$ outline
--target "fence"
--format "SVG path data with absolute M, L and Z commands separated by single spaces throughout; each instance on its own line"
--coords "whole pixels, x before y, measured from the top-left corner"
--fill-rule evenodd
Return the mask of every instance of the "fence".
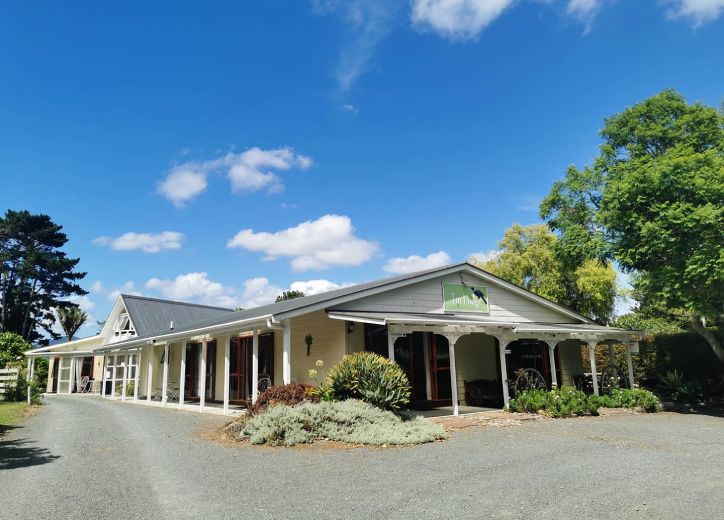
M 17 383 L 20 369 L 16 367 L 11 368 L 0 368 L 0 396 L 4 397 L 7 389 L 15 387 Z

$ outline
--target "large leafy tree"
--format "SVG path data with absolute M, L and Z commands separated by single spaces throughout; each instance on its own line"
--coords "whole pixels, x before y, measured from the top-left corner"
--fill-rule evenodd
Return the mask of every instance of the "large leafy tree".
M 615 259 L 624 270 L 635 273 L 634 286 L 641 301 L 668 314 L 686 314 L 693 328 L 706 339 L 720 360 L 724 361 L 724 347 L 704 324 L 720 319 L 724 310 L 724 117 L 716 109 L 699 104 L 689 104 L 676 91 L 666 90 L 607 119 L 601 134 L 603 141 L 600 154 L 591 167 L 582 171 L 570 169 L 564 180 L 555 185 L 541 207 L 541 214 L 561 236 L 561 242 L 597 250 L 599 255 Z M 583 209 L 577 214 L 577 204 Z
M 22 211 L 8 210 L 0 220 L 0 330 L 19 334 L 24 340 L 32 342 L 42 338 L 42 330 L 55 339 L 59 336 L 51 329 L 56 320 L 54 310 L 68 305 L 67 298 L 73 295 L 83 295 L 87 293 L 76 283 L 86 275 L 75 270 L 80 259 L 69 258 L 62 249 L 68 240 L 61 227 L 53 222 L 49 216 Z
M 562 262 L 558 253 L 559 240 L 546 225 L 537 224 L 524 227 L 517 223 L 506 230 L 503 238 L 498 244 L 497 253 L 489 260 L 481 264 L 481 268 L 504 279 L 558 303 L 565 305 L 602 323 L 608 323 L 612 318 L 617 294 L 616 273 L 610 263 L 582 255 L 578 262 Z
M 72 341 L 74 336 L 80 328 L 88 319 L 88 315 L 76 305 L 70 305 L 66 307 L 62 307 L 57 310 L 58 318 L 61 327 L 65 333 L 68 341 Z

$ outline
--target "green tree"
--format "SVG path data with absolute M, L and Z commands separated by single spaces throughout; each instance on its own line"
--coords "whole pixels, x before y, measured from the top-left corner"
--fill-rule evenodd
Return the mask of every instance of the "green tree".
M 17 363 L 24 358 L 24 353 L 31 349 L 31 345 L 20 336 L 16 334 L 8 332 L 2 332 L 0 335 L 0 368 L 12 363 Z
M 0 220 L 0 331 L 16 332 L 24 339 L 31 342 L 41 338 L 41 330 L 56 339 L 58 335 L 51 329 L 56 320 L 54 309 L 64 306 L 68 296 L 88 294 L 77 283 L 86 273 L 74 271 L 80 259 L 69 258 L 61 248 L 69 241 L 60 226 L 52 222 L 49 216 L 21 211 L 8 210 Z
M 720 360 L 724 361 L 724 349 L 715 335 L 706 327 L 706 321 L 720 320 L 724 309 L 724 116 L 715 109 L 698 103 L 688 104 L 682 96 L 673 90 L 666 90 L 607 119 L 601 134 L 603 141 L 599 155 L 585 174 L 570 169 L 563 181 L 556 183 L 541 207 L 542 215 L 565 242 L 588 248 L 592 243 L 580 237 L 581 221 L 594 238 L 593 245 L 603 236 L 604 245 L 597 249 L 599 255 L 615 259 L 624 270 L 635 273 L 634 288 L 642 302 L 663 308 L 662 313 L 686 314 L 694 330 L 704 337 Z M 571 201 L 578 201 L 586 210 L 577 223 L 573 216 Z
M 59 323 L 66 335 L 67 341 L 71 341 L 78 330 L 88 319 L 88 315 L 76 305 L 69 305 L 67 306 L 58 308 L 57 311 Z
M 578 263 L 572 261 L 561 262 L 559 252 L 559 240 L 546 225 L 537 224 L 525 227 L 519 224 L 515 224 L 505 231 L 503 239 L 498 243 L 498 252 L 493 258 L 481 264 L 481 268 L 508 281 L 558 303 L 569 307 L 602 323 L 608 323 L 612 319 L 617 295 L 616 273 L 611 263 L 581 256 Z
M 303 297 L 306 295 L 302 291 L 294 290 L 288 290 L 290 291 L 285 291 L 281 294 L 276 297 L 275 302 L 279 302 L 293 299 Z

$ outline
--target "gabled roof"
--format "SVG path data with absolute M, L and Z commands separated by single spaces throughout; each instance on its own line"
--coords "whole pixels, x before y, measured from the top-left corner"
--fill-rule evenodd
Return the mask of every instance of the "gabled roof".
M 256 323 L 269 318 L 276 322 L 375 294 L 451 273 L 466 271 L 536 302 L 585 323 L 593 323 L 590 319 L 573 311 L 484 271 L 467 262 L 376 280 L 318 294 L 275 303 L 246 310 L 229 312 L 182 326 L 177 326 L 171 332 L 166 325 L 165 331 L 146 334 L 121 342 L 113 344 L 113 349 L 129 344 L 140 344 L 148 340 L 157 338 L 170 340 L 185 333 L 204 333 L 204 329 L 220 329 L 226 326 Z
M 169 331 L 172 321 L 174 329 L 196 322 L 212 318 L 225 316 L 234 311 L 232 309 L 175 301 L 166 300 L 132 295 L 122 294 L 120 297 L 138 336 L 144 336 L 154 333 L 163 333 Z

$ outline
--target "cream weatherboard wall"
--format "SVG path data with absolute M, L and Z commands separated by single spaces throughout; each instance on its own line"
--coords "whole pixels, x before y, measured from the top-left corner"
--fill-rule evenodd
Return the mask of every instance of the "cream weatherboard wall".
M 311 384 L 316 382 L 309 377 L 309 370 L 316 368 L 316 360 L 322 360 L 325 368 L 318 370 L 320 377 L 333 366 L 339 363 L 346 352 L 346 325 L 344 321 L 329 318 L 324 311 L 317 311 L 291 320 L 291 354 L 292 381 Z M 310 355 L 307 357 L 307 348 L 304 339 L 308 334 L 312 334 L 313 340 Z M 281 351 L 282 344 L 278 344 Z
M 383 293 L 363 298 L 334 307 L 333 310 L 378 312 L 419 313 L 443 313 L 442 283 L 461 284 L 461 278 L 458 273 L 423 281 Z M 579 321 L 570 316 L 532 300 L 509 289 L 467 273 L 462 275 L 465 283 L 485 286 L 488 290 L 489 306 L 490 310 L 489 317 L 491 321 L 497 321 L 565 323 L 575 323 Z

